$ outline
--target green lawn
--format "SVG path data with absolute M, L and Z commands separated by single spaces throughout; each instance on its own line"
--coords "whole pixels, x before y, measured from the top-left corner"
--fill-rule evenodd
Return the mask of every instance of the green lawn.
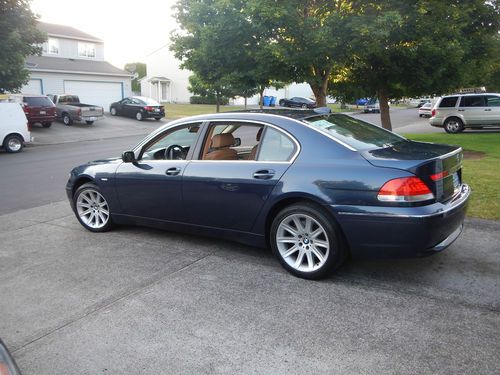
M 462 147 L 465 151 L 476 151 L 485 153 L 483 158 L 477 159 L 465 158 L 463 165 L 463 180 L 472 187 L 472 196 L 469 208 L 468 215 L 474 217 L 489 219 L 500 220 L 500 133 L 469 133 L 465 133 L 453 135 L 444 133 L 432 134 L 410 134 L 405 136 L 411 139 L 420 141 L 458 145 Z

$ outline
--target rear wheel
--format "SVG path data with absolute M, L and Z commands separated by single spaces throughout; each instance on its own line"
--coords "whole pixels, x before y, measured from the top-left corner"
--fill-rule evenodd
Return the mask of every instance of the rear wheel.
M 77 189 L 73 197 L 73 201 L 75 209 L 75 213 L 78 220 L 87 230 L 94 232 L 104 232 L 110 230 L 113 225 L 110 214 L 110 208 L 108 202 L 102 194 L 98 186 L 93 183 L 85 183 Z
M 296 276 L 308 279 L 318 279 L 327 275 L 342 264 L 345 252 L 338 228 L 331 218 L 315 205 L 305 203 L 292 205 L 283 209 L 275 218 L 271 226 L 270 239 L 273 252 L 285 269 Z
M 285 102 L 282 98 L 279 102 L 279 105 L 283 107 L 285 106 Z
M 161 120 L 161 117 L 156 117 L 155 120 L 157 121 Z
M 458 118 L 454 117 L 447 119 L 444 124 L 444 128 L 447 133 L 455 134 L 458 133 L 462 132 L 464 130 L 464 126 L 462 121 Z
M 140 111 L 136 113 L 136 116 L 135 116 L 138 121 L 142 121 L 143 120 L 143 116 L 142 111 L 141 113 Z
M 51 127 L 52 123 L 50 122 L 44 122 L 46 123 L 42 123 L 42 126 L 45 128 L 47 128 Z
M 18 135 L 13 134 L 15 135 L 10 135 L 5 138 L 3 144 L 4 149 L 9 153 L 17 153 L 22 151 L 23 147 L 23 139 Z
M 117 114 L 116 108 L 112 107 L 110 110 L 110 114 L 113 116 L 116 116 Z
M 69 114 L 65 113 L 64 115 L 63 113 L 62 119 L 63 123 L 67 126 L 69 126 L 73 124 L 73 121 Z
M 302 104 L 301 107 L 302 109 L 306 109 L 307 107 L 307 105 L 306 104 Z
M 95 122 L 93 121 L 86 121 L 85 120 L 86 124 L 91 125 Z

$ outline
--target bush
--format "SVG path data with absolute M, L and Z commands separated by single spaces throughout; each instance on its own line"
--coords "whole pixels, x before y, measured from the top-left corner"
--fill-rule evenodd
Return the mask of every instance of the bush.
M 191 96 L 190 99 L 190 104 L 208 104 L 215 105 L 216 103 L 216 97 L 214 96 Z M 229 103 L 229 99 L 225 97 L 221 97 L 220 100 L 220 104 L 222 105 L 226 105 Z

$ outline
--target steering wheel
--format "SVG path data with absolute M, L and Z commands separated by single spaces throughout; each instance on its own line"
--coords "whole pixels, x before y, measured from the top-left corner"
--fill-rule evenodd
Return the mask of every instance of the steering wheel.
M 165 149 L 164 155 L 164 159 L 167 160 L 185 160 L 187 155 L 187 153 L 182 146 L 175 144 L 171 145 Z

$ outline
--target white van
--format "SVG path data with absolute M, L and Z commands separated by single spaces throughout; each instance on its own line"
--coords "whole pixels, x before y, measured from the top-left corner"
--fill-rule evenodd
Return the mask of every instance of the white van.
M 22 151 L 24 145 L 30 141 L 30 133 L 28 129 L 28 122 L 22 107 L 17 103 L 12 103 L 0 102 L 0 147 L 2 147 L 9 153 L 16 153 Z

